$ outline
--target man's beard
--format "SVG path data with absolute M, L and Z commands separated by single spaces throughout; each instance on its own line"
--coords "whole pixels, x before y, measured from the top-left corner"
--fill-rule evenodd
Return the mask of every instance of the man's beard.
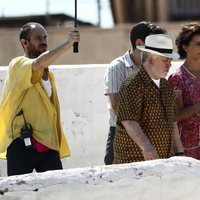
M 42 53 L 46 51 L 31 50 L 33 51 L 28 51 L 28 54 L 30 58 L 36 58 L 42 54 Z
M 28 54 L 30 58 L 36 58 L 46 51 L 47 49 L 47 45 L 45 44 L 41 44 L 38 49 L 32 48 L 28 49 Z

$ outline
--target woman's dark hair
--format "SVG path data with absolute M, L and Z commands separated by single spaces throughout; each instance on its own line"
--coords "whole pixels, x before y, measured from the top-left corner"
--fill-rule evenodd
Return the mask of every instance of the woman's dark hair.
M 140 40 L 145 41 L 145 39 L 148 35 L 153 34 L 166 34 L 166 30 L 162 28 L 159 27 L 155 24 L 150 23 L 150 22 L 149 22 L 144 21 L 140 22 L 133 26 L 133 27 L 130 33 L 130 39 L 132 46 L 133 51 L 136 47 L 135 43 L 137 39 L 142 39 Z
M 177 37 L 175 42 L 176 42 L 177 49 L 179 54 L 180 54 L 180 58 L 183 59 L 187 57 L 187 55 L 184 49 L 183 50 L 183 45 L 184 45 L 188 46 L 191 41 L 193 37 L 193 36 L 198 35 L 200 35 L 200 25 L 196 22 L 191 22 L 193 23 L 188 23 L 182 26 L 182 28 Z

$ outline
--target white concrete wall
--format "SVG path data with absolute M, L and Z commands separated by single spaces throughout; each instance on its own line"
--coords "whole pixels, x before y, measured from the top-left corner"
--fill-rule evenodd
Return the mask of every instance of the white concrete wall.
M 69 142 L 72 155 L 73 156 L 62 159 L 64 168 L 84 167 L 98 165 L 103 165 L 103 161 L 106 143 L 108 128 L 108 111 L 106 105 L 107 98 L 104 96 L 103 79 L 106 65 L 80 65 L 72 66 L 74 65 L 52 66 L 51 68 L 56 78 L 59 100 L 60 98 L 62 121 L 63 127 Z M 0 68 L 0 94 L 1 94 L 7 68 Z M 0 172 L 1 176 L 6 176 L 6 161 L 0 160 Z
M 104 165 L 103 161 L 109 125 L 108 122 L 108 112 L 106 104 L 108 99 L 104 95 L 104 91 L 103 78 L 107 65 L 105 64 L 100 65 L 94 64 L 89 65 L 68 65 L 52 66 L 51 68 L 56 77 L 57 83 L 58 95 L 60 100 L 61 108 L 62 122 L 64 130 L 68 139 L 72 154 L 72 156 L 62 160 L 65 169 L 71 168 Z M 0 70 L 0 94 L 1 94 L 7 68 L 1 67 Z M 6 161 L 0 160 L 0 176 L 6 176 Z M 180 65 L 180 62 L 176 62 L 171 69 L 170 74 L 176 67 Z
M 37 174 L 37 173 L 18 176 L 0 178 L 0 200 L 64 200 L 198 200 L 200 196 L 200 162 L 192 158 L 180 157 L 175 157 L 165 160 L 158 160 L 119 165 L 92 167 L 53 171 Z

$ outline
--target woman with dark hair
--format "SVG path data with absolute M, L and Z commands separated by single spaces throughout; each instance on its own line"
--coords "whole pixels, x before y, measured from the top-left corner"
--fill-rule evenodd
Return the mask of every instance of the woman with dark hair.
M 184 63 L 178 68 L 176 72 L 169 77 L 169 82 L 173 89 L 175 96 L 177 107 L 177 117 L 178 125 L 182 143 L 184 148 L 184 152 L 186 156 L 189 156 L 200 160 L 200 23 L 188 23 L 183 26 L 176 39 L 176 43 L 178 51 L 181 59 L 185 59 Z

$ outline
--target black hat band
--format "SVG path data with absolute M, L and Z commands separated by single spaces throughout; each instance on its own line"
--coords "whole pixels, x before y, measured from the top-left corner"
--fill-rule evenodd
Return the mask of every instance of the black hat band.
M 164 49 L 160 48 L 150 47 L 145 45 L 145 48 L 148 49 L 156 51 L 160 53 L 168 53 L 170 54 L 174 51 L 171 49 Z

